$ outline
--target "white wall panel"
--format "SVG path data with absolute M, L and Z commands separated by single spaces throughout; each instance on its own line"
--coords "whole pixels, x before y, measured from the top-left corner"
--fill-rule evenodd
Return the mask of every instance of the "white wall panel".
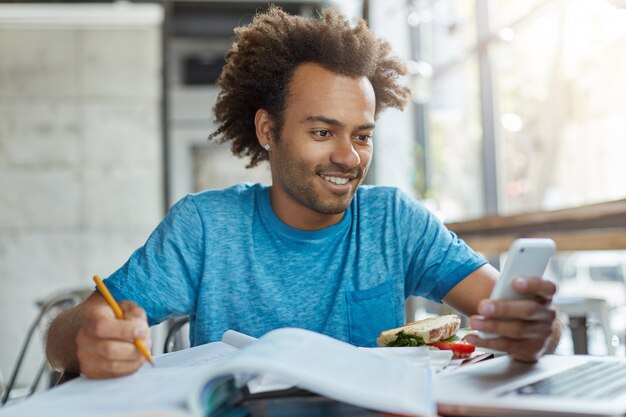
M 80 287 L 91 287 L 91 274 L 108 275 L 123 264 L 134 249 L 142 244 L 163 215 L 160 102 L 161 98 L 161 55 L 160 44 L 162 12 L 159 6 L 152 4 L 135 5 L 97 4 L 86 5 L 0 4 L 0 317 L 0 370 L 7 380 L 28 326 L 37 314 L 35 303 L 51 294 Z M 29 383 L 41 358 L 41 345 L 36 341 L 18 383 Z

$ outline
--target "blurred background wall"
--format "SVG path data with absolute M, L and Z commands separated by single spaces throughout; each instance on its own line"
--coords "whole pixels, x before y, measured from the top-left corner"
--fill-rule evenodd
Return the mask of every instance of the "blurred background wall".
M 78 5 L 0 5 L 0 365 L 5 381 L 9 376 L 28 326 L 37 315 L 37 303 L 54 293 L 89 286 L 92 274 L 108 275 L 120 266 L 134 249 L 142 244 L 163 215 L 161 123 L 162 76 L 161 40 L 162 8 L 158 5 Z M 37 336 L 25 364 L 22 381 L 29 381 L 40 362 L 41 343 Z

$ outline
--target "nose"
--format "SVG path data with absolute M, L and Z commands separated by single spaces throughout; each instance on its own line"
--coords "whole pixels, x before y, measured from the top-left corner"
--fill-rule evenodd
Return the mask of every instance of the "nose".
M 359 165 L 361 161 L 360 155 L 355 148 L 351 138 L 349 137 L 344 137 L 338 138 L 333 142 L 333 149 L 331 155 L 331 162 L 349 169 L 353 168 Z

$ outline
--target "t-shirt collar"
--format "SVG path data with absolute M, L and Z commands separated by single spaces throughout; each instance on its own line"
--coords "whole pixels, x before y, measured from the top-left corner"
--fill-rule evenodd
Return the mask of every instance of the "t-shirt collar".
M 274 212 L 271 206 L 270 197 L 270 186 L 260 188 L 259 209 L 263 220 L 276 232 L 287 237 L 292 239 L 313 241 L 316 240 L 322 240 L 331 237 L 336 236 L 346 230 L 350 225 L 352 217 L 352 207 L 354 200 L 347 208 L 342 219 L 337 223 L 324 229 L 316 230 L 303 230 L 292 227 L 283 222 Z

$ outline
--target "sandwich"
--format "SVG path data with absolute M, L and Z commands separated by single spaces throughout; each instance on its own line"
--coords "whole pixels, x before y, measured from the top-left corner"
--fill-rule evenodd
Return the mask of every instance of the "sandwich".
M 475 346 L 463 341 L 463 337 L 469 333 L 469 329 L 464 329 L 460 332 L 460 325 L 461 321 L 459 317 L 455 315 L 445 315 L 432 317 L 412 322 L 398 328 L 382 331 L 377 339 L 378 346 L 385 347 L 410 346 L 421 346 L 426 345 L 432 348 L 443 350 L 452 350 L 454 358 L 465 358 L 470 356 L 475 350 Z

